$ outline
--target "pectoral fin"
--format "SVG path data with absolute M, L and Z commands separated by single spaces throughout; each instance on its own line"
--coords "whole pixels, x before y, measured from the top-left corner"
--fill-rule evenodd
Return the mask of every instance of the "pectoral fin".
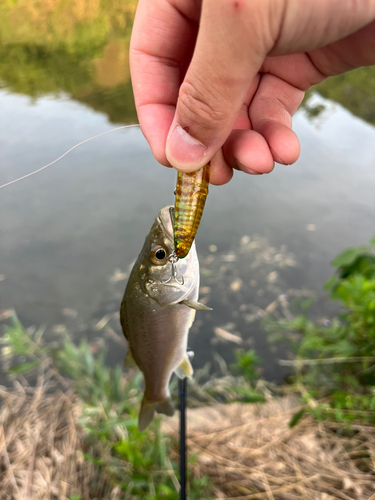
M 186 354 L 179 366 L 174 370 L 177 376 L 182 379 L 186 377 L 192 377 L 193 373 L 193 369 L 188 356 Z
M 132 355 L 130 348 L 128 346 L 128 350 L 125 358 L 124 365 L 125 368 L 130 368 L 128 369 L 136 368 L 137 366 L 135 361 Z
M 185 300 L 184 300 L 180 303 L 184 304 L 189 307 L 196 310 L 207 310 L 211 311 L 213 309 L 201 303 L 195 301 Z

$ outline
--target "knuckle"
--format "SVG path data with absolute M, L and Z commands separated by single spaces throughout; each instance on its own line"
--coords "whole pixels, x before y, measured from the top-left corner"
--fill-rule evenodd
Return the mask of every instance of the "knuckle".
M 224 109 L 223 103 L 215 96 L 206 89 L 203 88 L 203 93 L 190 83 L 185 82 L 181 85 L 179 97 L 179 115 L 183 117 L 187 122 L 191 123 L 203 128 L 207 128 L 211 129 L 219 126 L 226 121 L 228 114 Z
M 277 121 L 282 123 L 290 127 L 292 122 L 291 114 L 287 108 L 285 104 L 280 98 L 276 96 L 271 98 L 267 96 L 260 96 L 258 102 L 259 106 L 258 113 L 261 116 L 258 116 L 258 126 L 267 126 L 270 121 Z

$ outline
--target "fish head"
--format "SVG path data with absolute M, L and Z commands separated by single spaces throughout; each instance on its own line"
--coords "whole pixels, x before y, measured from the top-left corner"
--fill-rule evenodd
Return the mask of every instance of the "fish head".
M 145 242 L 142 252 L 142 261 L 140 267 L 140 276 L 145 290 L 148 296 L 157 301 L 159 305 L 164 306 L 176 304 L 188 298 L 194 289 L 198 289 L 199 283 L 199 265 L 195 246 L 194 242 L 187 257 L 181 260 L 176 258 L 174 252 L 173 226 L 171 218 L 171 207 L 168 206 L 161 209 L 155 221 Z

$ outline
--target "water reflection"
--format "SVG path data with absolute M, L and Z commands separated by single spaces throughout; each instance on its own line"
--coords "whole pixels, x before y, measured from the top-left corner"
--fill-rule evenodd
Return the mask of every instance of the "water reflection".
M 338 103 L 346 108 L 355 115 L 372 124 L 375 124 L 375 66 L 370 67 L 365 67 L 328 79 L 314 88 L 313 92 L 318 92 L 322 96 Z M 308 99 L 311 92 L 306 95 Z
M 52 93 L 57 94 L 64 92 L 74 99 L 106 113 L 112 122 L 134 123 L 136 118 L 129 72 L 128 51 L 132 25 L 137 0 L 109 0 L 102 2 L 95 0 L 63 0 L 40 2 L 36 0 L 23 0 L 23 2 L 9 2 L 2 5 L 0 20 L 0 87 L 35 98 Z M 313 89 L 324 97 L 339 103 L 369 123 L 375 123 L 375 67 L 366 67 L 327 80 Z M 305 100 L 303 106 L 313 117 L 322 110 L 317 108 L 312 109 Z
M 104 49 L 102 57 L 94 61 L 96 72 L 95 80 L 98 85 L 102 87 L 108 87 L 112 88 L 122 84 L 126 84 L 130 80 L 129 61 L 129 48 L 128 43 L 123 44 L 119 41 L 112 41 Z
M 88 0 L 75 0 L 51 2 L 36 2 L 27 0 L 21 4 L 9 4 L 2 6 L 0 21 L 0 86 L 9 90 L 36 98 L 51 93 L 57 95 L 63 92 L 73 98 L 107 114 L 113 122 L 135 123 L 136 117 L 130 80 L 128 54 L 131 29 L 137 1 L 131 0 L 124 2 L 110 0 L 104 3 Z

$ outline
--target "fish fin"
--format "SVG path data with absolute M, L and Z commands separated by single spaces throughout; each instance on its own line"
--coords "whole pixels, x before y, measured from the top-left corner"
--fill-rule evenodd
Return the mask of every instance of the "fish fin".
M 186 377 L 192 377 L 194 371 L 189 359 L 188 355 L 185 355 L 185 356 L 182 361 L 176 369 L 174 370 L 177 376 L 181 379 L 185 378 Z
M 138 428 L 140 432 L 144 431 L 147 428 L 154 418 L 155 412 L 164 414 L 168 416 L 174 416 L 174 407 L 170 397 L 169 397 L 162 401 L 152 402 L 148 402 L 147 400 L 143 399 L 139 415 L 138 422 Z
M 156 409 L 157 413 L 163 414 L 169 416 L 173 416 L 174 414 L 175 409 L 170 397 L 167 398 L 167 399 L 163 401 L 158 403 Z
M 127 368 L 131 369 L 132 368 L 136 368 L 137 366 L 130 349 L 128 346 L 128 351 L 127 351 L 124 363 L 124 367 Z
M 213 309 L 203 304 L 196 301 L 184 300 L 180 303 L 184 304 L 189 307 L 196 310 L 207 310 L 211 311 Z

